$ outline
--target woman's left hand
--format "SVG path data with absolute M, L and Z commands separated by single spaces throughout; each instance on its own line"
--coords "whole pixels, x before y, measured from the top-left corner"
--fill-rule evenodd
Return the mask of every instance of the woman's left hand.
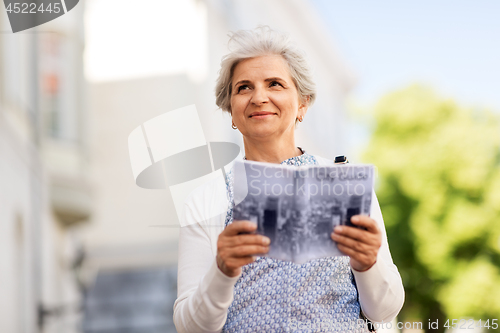
M 376 262 L 379 249 L 381 246 L 381 233 L 377 225 L 377 222 L 368 216 L 360 215 L 356 215 L 351 218 L 351 222 L 355 225 L 365 228 L 367 230 L 348 226 L 336 226 L 333 233 L 331 235 L 332 240 L 336 241 L 339 250 L 345 254 L 350 256 L 351 267 L 357 271 L 365 271 L 372 267 Z

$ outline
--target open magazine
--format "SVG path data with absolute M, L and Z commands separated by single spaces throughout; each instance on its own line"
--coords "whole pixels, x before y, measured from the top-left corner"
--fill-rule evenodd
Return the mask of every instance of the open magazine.
M 369 215 L 373 191 L 374 165 L 354 164 L 293 166 L 258 162 L 246 161 L 235 161 L 234 170 L 234 194 L 235 206 L 233 212 L 234 220 L 248 220 L 258 224 L 257 233 L 265 235 L 271 239 L 270 251 L 264 256 L 301 263 L 318 258 L 342 255 L 330 235 L 336 225 L 346 225 L 353 226 L 350 220 L 352 216 L 360 214 Z

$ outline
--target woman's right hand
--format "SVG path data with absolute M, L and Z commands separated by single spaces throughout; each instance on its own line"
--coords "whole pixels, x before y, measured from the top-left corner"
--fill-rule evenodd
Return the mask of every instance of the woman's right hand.
M 223 273 L 229 277 L 233 277 L 238 276 L 241 272 L 241 267 L 255 261 L 255 255 L 264 254 L 269 251 L 270 238 L 257 234 L 251 234 L 257 229 L 257 225 L 249 221 L 235 221 L 227 226 L 218 238 L 217 249 L 218 247 L 216 261 L 219 268 Z

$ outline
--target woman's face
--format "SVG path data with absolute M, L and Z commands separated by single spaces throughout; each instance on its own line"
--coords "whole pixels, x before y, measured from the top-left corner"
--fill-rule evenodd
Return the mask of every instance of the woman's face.
M 233 122 L 246 139 L 283 139 L 287 140 L 294 135 L 295 121 L 297 117 L 304 116 L 308 107 L 300 102 L 298 92 L 289 73 L 288 66 L 285 59 L 278 55 L 269 55 L 243 60 L 234 69 L 232 84 L 231 106 Z

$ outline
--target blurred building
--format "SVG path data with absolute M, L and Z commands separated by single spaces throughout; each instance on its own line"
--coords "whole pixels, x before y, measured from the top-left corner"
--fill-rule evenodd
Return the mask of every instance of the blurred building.
M 207 141 L 230 141 L 243 146 L 239 132 L 232 130 L 230 115 L 223 114 L 215 105 L 214 88 L 221 57 L 227 53 L 227 35 L 229 31 L 266 24 L 276 29 L 288 32 L 306 52 L 313 68 L 318 90 L 318 100 L 298 127 L 296 143 L 311 153 L 331 158 L 343 152 L 344 98 L 354 84 L 353 76 L 341 59 L 321 20 L 310 4 L 304 0 L 248 1 L 211 0 L 161 1 L 148 0 L 142 3 L 147 11 L 134 7 L 136 3 L 113 0 L 89 0 L 86 22 L 101 28 L 90 32 L 92 43 L 99 38 L 103 44 L 90 45 L 86 57 L 100 61 L 100 71 L 115 75 L 112 81 L 105 78 L 90 84 L 90 121 L 89 130 L 91 161 L 90 169 L 96 203 L 90 222 L 83 226 L 82 231 L 87 256 L 84 265 L 85 276 L 92 277 L 85 311 L 84 332 L 138 332 L 175 331 L 171 316 L 176 293 L 171 276 L 175 276 L 179 225 L 170 191 L 141 189 L 135 185 L 130 165 L 127 142 L 128 136 L 137 126 L 154 117 L 175 109 L 192 104 L 196 105 Z M 157 55 L 151 50 L 138 50 L 151 35 L 159 36 L 154 42 L 165 47 L 165 62 L 172 60 L 180 63 L 178 72 L 167 74 L 134 74 L 129 68 L 131 62 L 143 64 L 146 73 Z M 111 22 L 108 17 L 119 4 L 122 15 Z M 165 28 L 170 19 L 180 23 L 173 29 Z M 128 45 L 127 51 L 119 51 L 118 45 Z M 158 311 L 165 308 L 166 301 L 170 309 Z
M 82 290 L 80 286 L 79 269 L 83 256 L 77 234 L 78 227 L 87 222 L 92 211 L 91 188 L 87 175 L 88 155 L 85 132 L 86 115 L 85 98 L 85 84 L 83 78 L 83 9 L 81 4 L 68 14 L 40 27 L 12 34 L 5 10 L 0 15 L 0 146 L 0 295 L 0 332 L 17 333 L 48 332 L 77 332 L 81 312 Z

